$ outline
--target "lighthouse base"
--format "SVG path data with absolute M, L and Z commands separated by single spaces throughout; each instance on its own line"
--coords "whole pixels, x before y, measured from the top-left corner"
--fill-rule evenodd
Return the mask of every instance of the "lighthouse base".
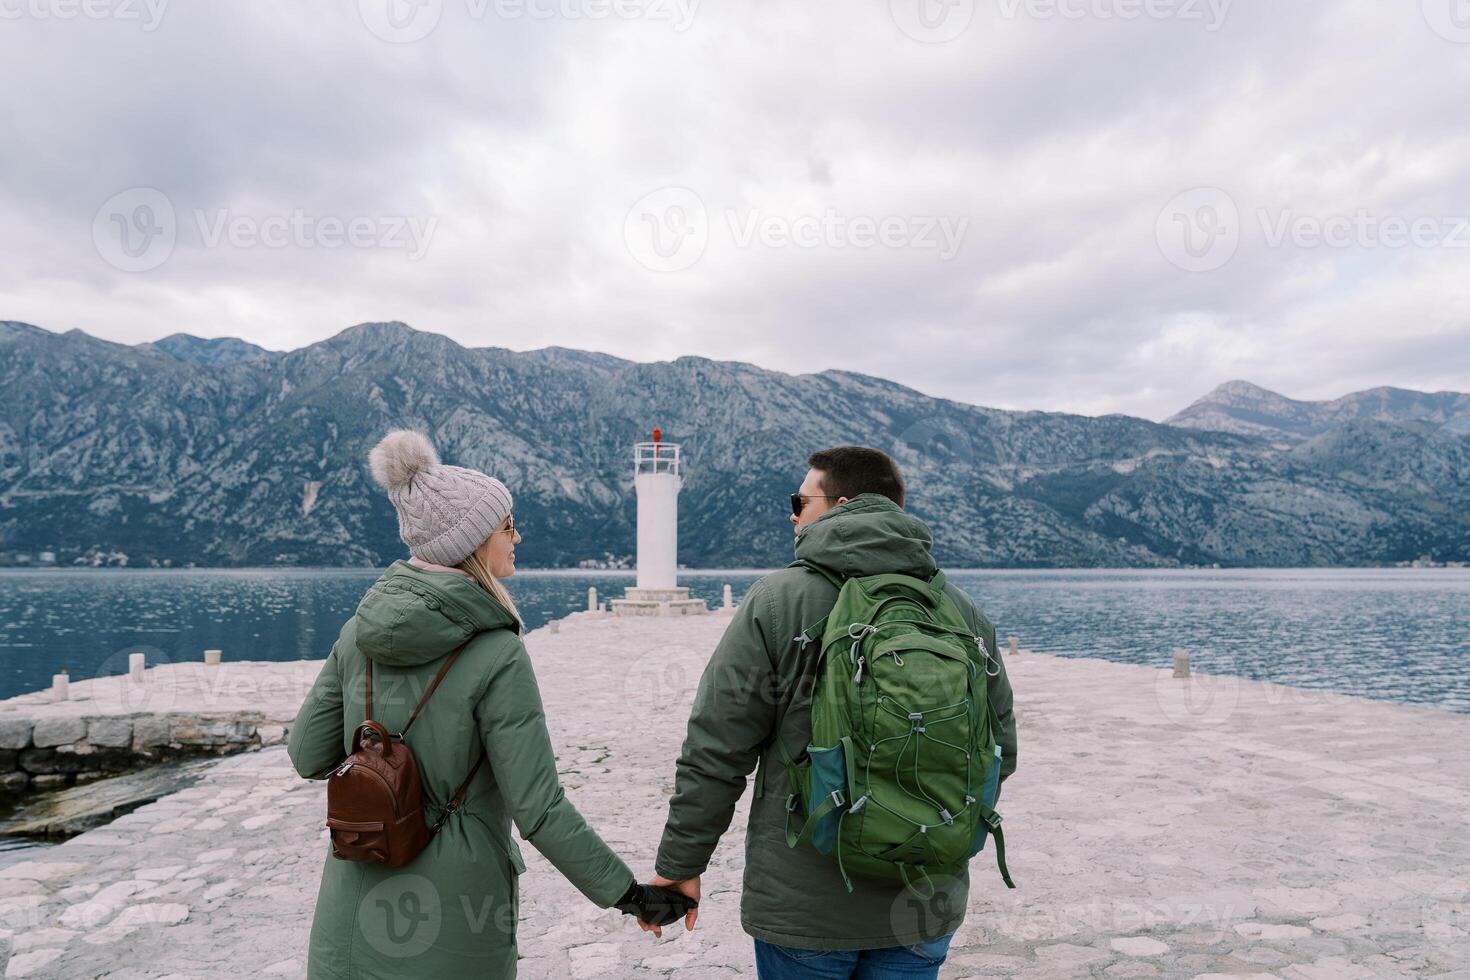
M 688 587 L 661 589 L 629 587 L 624 598 L 610 600 L 608 606 L 614 616 L 674 616 L 703 614 L 708 611 L 704 600 L 690 599 Z

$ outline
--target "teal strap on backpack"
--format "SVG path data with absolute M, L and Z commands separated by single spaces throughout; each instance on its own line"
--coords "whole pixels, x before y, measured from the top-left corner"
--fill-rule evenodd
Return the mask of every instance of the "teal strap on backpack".
M 800 804 L 800 800 L 798 794 L 792 794 L 787 798 L 786 839 L 788 847 L 793 848 L 810 842 L 812 835 L 822 819 L 840 807 L 845 809 L 846 801 L 839 789 L 830 793 L 817 808 L 804 819 L 801 828 L 793 829 L 791 825 L 792 815 Z

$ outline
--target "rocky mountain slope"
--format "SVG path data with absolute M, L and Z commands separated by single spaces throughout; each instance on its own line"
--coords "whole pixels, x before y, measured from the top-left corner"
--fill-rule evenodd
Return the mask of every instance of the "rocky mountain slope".
M 1430 553 L 1441 560 L 1470 558 L 1470 439 L 1443 424 L 1355 419 L 1289 440 L 1110 416 L 1001 411 L 933 398 L 880 379 L 836 371 L 796 376 L 693 356 L 653 365 L 556 347 L 528 352 L 472 347 L 397 323 L 363 324 L 296 351 L 267 352 L 248 344 L 177 337 L 135 347 L 13 323 L 0 323 L 0 552 L 54 550 L 61 564 L 90 548 L 121 549 L 136 566 L 150 558 L 211 565 L 383 564 L 403 554 L 392 509 L 367 472 L 366 451 L 392 425 L 428 431 L 446 462 L 486 469 L 506 480 L 516 495 L 523 567 L 559 566 L 635 552 L 630 447 L 656 424 L 685 450 L 688 472 L 680 506 L 680 560 L 691 567 L 772 566 L 791 559 L 787 496 L 797 486 L 810 449 L 847 442 L 871 444 L 893 453 L 908 473 L 912 510 L 936 527 L 940 560 L 950 567 L 1376 564 Z
M 1470 434 L 1470 394 L 1451 392 L 1429 393 L 1386 387 L 1357 392 L 1329 401 L 1297 401 L 1244 381 L 1226 382 L 1165 422 L 1171 425 L 1264 437 L 1290 442 L 1302 440 L 1354 422 L 1427 422 L 1461 434 Z

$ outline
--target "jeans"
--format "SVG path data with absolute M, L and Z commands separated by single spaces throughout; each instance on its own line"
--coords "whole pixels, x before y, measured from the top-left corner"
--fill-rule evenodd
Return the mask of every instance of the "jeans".
M 760 980 L 936 980 L 940 966 L 944 963 L 953 934 L 917 945 L 865 950 L 831 951 L 795 949 L 755 940 L 757 974 Z

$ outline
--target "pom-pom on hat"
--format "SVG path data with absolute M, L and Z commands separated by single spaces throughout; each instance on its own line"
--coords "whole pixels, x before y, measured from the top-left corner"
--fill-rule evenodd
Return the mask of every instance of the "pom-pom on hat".
M 368 454 L 372 478 L 385 489 L 398 515 L 400 536 L 413 556 L 435 564 L 457 566 L 488 538 L 512 512 L 513 497 L 501 481 L 475 470 L 443 464 L 425 434 L 404 428 L 390 431 Z

